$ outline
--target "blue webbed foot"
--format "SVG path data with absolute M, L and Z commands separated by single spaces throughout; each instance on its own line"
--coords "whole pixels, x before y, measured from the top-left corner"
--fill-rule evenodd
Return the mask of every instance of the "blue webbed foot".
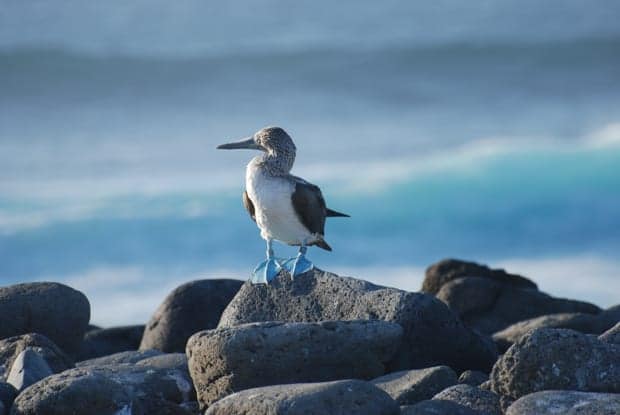
M 274 258 L 269 258 L 261 263 L 254 269 L 250 281 L 254 284 L 267 284 L 277 277 L 282 269 L 280 262 Z
M 308 259 L 307 260 L 304 254 L 300 252 L 297 256 L 286 261 L 282 266 L 287 269 L 293 279 L 295 277 L 311 270 L 315 267 Z

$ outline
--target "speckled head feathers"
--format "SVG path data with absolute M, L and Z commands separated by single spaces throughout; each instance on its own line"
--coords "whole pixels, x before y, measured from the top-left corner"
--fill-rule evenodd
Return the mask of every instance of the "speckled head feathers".
M 283 153 L 295 153 L 296 148 L 290 136 L 281 127 L 273 126 L 269 126 L 257 131 L 254 135 L 254 139 L 257 144 L 268 152 Z

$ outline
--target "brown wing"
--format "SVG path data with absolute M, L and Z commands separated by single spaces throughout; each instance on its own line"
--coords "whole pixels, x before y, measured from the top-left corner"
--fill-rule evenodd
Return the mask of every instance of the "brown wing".
M 249 214 L 252 219 L 252 220 L 256 222 L 255 214 L 255 210 L 254 206 L 252 202 L 248 196 L 246 191 L 244 191 L 242 197 L 243 203 L 245 208 Z
M 296 181 L 295 190 L 292 195 L 292 201 L 294 209 L 301 221 L 308 230 L 313 233 L 324 234 L 325 219 L 327 215 L 326 205 L 321 192 L 317 186 L 304 181 Z

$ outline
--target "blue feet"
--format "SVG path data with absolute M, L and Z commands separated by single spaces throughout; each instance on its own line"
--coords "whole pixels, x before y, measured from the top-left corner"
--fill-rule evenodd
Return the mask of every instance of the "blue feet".
M 250 281 L 254 284 L 269 284 L 279 273 L 282 269 L 282 267 L 279 262 L 279 261 L 274 258 L 268 258 L 268 259 L 259 264 L 254 270 L 251 277 Z
M 294 258 L 288 259 L 282 266 L 287 269 L 293 279 L 295 277 L 311 270 L 315 267 L 310 261 L 306 259 L 305 254 L 301 252 Z

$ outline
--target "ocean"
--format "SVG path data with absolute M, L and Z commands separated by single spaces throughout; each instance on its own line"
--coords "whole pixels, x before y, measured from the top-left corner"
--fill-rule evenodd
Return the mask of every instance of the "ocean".
M 311 249 L 308 256 L 319 268 L 409 290 L 420 288 L 425 267 L 447 256 L 472 260 L 530 277 L 551 295 L 583 299 L 604 307 L 620 303 L 620 19 L 619 2 L 546 1 L 407 2 L 294 2 L 267 0 L 221 4 L 196 0 L 179 2 L 113 1 L 98 4 L 68 1 L 26 3 L 0 0 L 0 285 L 42 280 L 61 281 L 85 292 L 91 301 L 93 323 L 105 326 L 145 322 L 172 287 L 196 278 L 246 278 L 264 255 L 265 245 L 241 203 L 245 165 L 255 154 L 249 151 L 222 152 L 215 145 L 244 137 L 269 124 L 286 128 L 299 149 L 293 172 L 321 186 L 329 207 L 351 214 L 351 219 L 329 218 L 325 234 L 334 252 Z M 296 249 L 276 244 L 276 254 L 292 257 Z

